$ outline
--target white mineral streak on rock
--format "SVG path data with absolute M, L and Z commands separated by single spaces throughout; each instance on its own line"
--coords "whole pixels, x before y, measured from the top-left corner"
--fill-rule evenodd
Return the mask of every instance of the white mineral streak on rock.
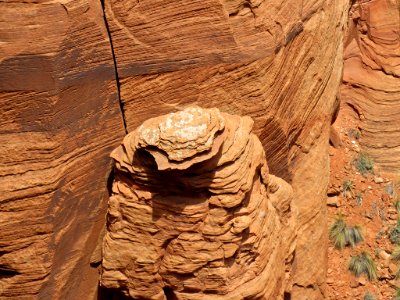
M 220 113 L 217 109 L 205 109 L 193 107 L 180 112 L 147 120 L 136 130 L 126 136 L 121 146 L 113 151 L 112 156 L 116 162 L 115 175 L 112 192 L 109 202 L 108 227 L 103 246 L 103 271 L 100 283 L 105 287 L 117 289 L 128 297 L 144 299 L 166 299 L 165 288 L 179 299 L 281 299 L 285 290 L 291 290 L 291 277 L 288 272 L 296 239 L 294 222 L 296 211 L 292 203 L 292 188 L 284 180 L 269 174 L 264 152 L 258 137 L 251 133 L 253 122 L 251 118 Z

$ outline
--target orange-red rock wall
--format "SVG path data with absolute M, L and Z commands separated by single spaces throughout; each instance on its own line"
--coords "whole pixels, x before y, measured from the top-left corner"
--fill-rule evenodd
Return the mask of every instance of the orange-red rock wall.
M 129 132 L 146 119 L 182 108 L 188 104 L 198 104 L 204 107 L 218 107 L 222 112 L 251 116 L 255 122 L 254 132 L 262 141 L 271 172 L 292 184 L 296 205 L 299 209 L 297 246 L 292 266 L 293 282 L 292 299 L 323 299 L 326 257 L 325 198 L 329 169 L 328 146 L 329 126 L 338 105 L 337 94 L 342 72 L 343 35 L 347 26 L 348 1 L 297 1 L 228 1 L 204 0 L 200 1 L 104 0 L 105 20 L 100 2 L 92 0 L 72 0 L 34 3 L 13 2 L 0 4 L 0 97 L 1 101 L 0 142 L 0 299 L 81 299 L 81 295 L 93 299 L 99 278 L 96 269 L 89 268 L 89 259 L 104 221 L 107 181 L 110 170 L 109 152 L 118 145 L 125 133 L 124 124 Z
M 97 287 L 98 271 L 89 267 L 89 258 L 98 238 L 99 230 L 103 225 L 107 198 L 107 181 L 111 168 L 109 153 L 120 142 L 125 132 L 118 99 L 115 71 L 108 35 L 103 19 L 101 4 L 97 1 L 75 1 L 28 3 L 15 1 L 0 3 L 0 172 L 0 299 L 94 299 Z
M 300 208 L 299 225 L 299 239 L 293 268 L 294 280 L 293 299 L 319 299 L 323 297 L 326 257 L 325 206 L 325 193 L 329 170 L 327 144 L 329 126 L 333 115 L 338 105 L 337 94 L 342 72 L 343 35 L 347 23 L 348 1 L 315 1 L 311 2 L 289 1 L 156 1 L 142 1 L 138 2 L 109 0 L 105 2 L 106 17 L 110 28 L 120 81 L 121 99 L 128 131 L 132 130 L 146 119 L 182 108 L 188 104 L 198 104 L 204 107 L 217 107 L 224 112 L 251 116 L 255 121 L 255 132 L 263 144 L 271 173 L 282 177 L 293 184 L 295 195 L 295 201 Z
M 398 172 L 399 167 L 400 147 L 399 129 L 400 119 L 400 2 L 396 0 L 376 0 L 372 1 L 356 1 L 350 10 L 349 19 L 349 29 L 346 36 L 343 84 L 341 88 L 342 105 L 352 107 L 355 111 L 354 116 L 358 120 L 362 135 L 360 142 L 363 149 L 374 158 L 375 163 L 387 171 Z

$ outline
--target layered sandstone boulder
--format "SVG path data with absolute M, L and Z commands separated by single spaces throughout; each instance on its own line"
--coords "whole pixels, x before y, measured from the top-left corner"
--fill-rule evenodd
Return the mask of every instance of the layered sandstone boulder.
M 399 133 L 400 115 L 400 17 L 398 1 L 381 0 L 373 1 L 356 1 L 350 12 L 349 20 L 350 24 L 347 36 L 347 45 L 345 51 L 344 72 L 343 83 L 341 91 L 343 106 L 348 105 L 355 110 L 354 116 L 358 121 L 362 133 L 361 144 L 362 148 L 372 156 L 376 162 L 386 170 L 397 172 L 400 165 L 400 137 Z
M 296 211 L 293 206 L 291 186 L 283 180 L 269 174 L 264 151 L 259 140 L 252 132 L 253 122 L 251 118 L 222 113 L 217 109 L 204 109 L 197 107 L 191 107 L 182 111 L 150 119 L 125 137 L 121 146 L 112 152 L 112 156 L 116 162 L 115 177 L 109 202 L 107 233 L 104 240 L 101 284 L 108 288 L 116 289 L 135 299 L 166 299 L 173 294 L 179 299 L 238 299 L 251 298 L 282 299 L 285 289 L 290 290 L 290 266 L 295 246 L 296 229 L 295 225 Z

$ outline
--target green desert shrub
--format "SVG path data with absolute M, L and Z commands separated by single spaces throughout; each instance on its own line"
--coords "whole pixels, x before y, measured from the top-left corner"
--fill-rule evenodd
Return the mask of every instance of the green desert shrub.
M 396 271 L 395 278 L 395 279 L 399 279 L 400 277 L 400 268 Z
M 400 261 L 400 246 L 396 246 L 391 255 L 391 258 L 396 261 Z
M 363 299 L 364 300 L 376 300 L 375 296 L 371 293 L 372 292 L 367 291 L 364 296 Z
M 359 255 L 353 256 L 351 258 L 349 264 L 349 270 L 354 273 L 354 275 L 358 277 L 359 276 L 365 273 L 370 281 L 377 279 L 377 269 L 375 264 L 371 257 L 365 252 L 361 252 Z
M 368 173 L 373 173 L 373 166 L 374 166 L 372 158 L 366 153 L 364 152 L 360 152 L 358 156 L 353 162 L 353 163 L 359 172 L 363 175 L 364 175 Z
M 363 197 L 361 193 L 357 193 L 356 198 L 356 204 L 359 206 L 361 206 L 363 201 Z
M 349 128 L 351 129 L 347 130 L 347 136 L 350 138 L 357 140 L 361 137 L 361 131 L 357 129 L 353 128 Z
M 351 128 L 347 130 L 347 133 L 348 137 L 358 140 L 359 138 L 360 140 L 361 134 L 360 130 L 353 128 Z
M 395 188 L 393 183 L 392 182 L 388 183 L 385 187 L 385 191 L 389 196 L 393 197 L 395 194 Z
M 398 218 L 397 223 L 394 227 L 392 227 L 389 233 L 389 238 L 392 243 L 398 245 L 400 245 L 400 218 L 399 220 Z
M 358 225 L 355 226 L 346 228 L 346 239 L 349 245 L 350 245 L 353 247 L 357 244 L 363 241 L 362 231 L 360 226 Z
M 395 292 L 394 299 L 395 300 L 400 300 L 400 288 L 397 288 Z
M 398 214 L 399 212 L 400 214 L 400 201 L 398 200 L 394 202 L 394 206 Z
M 353 182 L 350 180 L 345 180 L 342 185 L 343 191 L 343 196 L 347 198 L 347 197 L 351 196 L 353 192 L 354 186 Z
M 334 245 L 338 249 L 343 249 L 345 246 L 350 245 L 353 247 L 357 244 L 363 241 L 362 231 L 360 226 L 347 226 L 344 220 L 341 216 L 338 216 L 335 221 L 330 228 L 329 236 Z

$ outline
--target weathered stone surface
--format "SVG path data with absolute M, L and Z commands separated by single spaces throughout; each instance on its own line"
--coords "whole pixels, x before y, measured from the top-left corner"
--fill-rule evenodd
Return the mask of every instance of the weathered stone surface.
M 341 91 L 341 97 L 343 105 L 347 104 L 356 111 L 355 116 L 360 122 L 362 137 L 360 141 L 362 148 L 372 156 L 375 162 L 388 171 L 397 172 L 400 165 L 400 140 L 399 136 L 400 110 L 400 18 L 398 1 L 384 0 L 376 0 L 374 1 L 357 1 L 350 12 L 349 28 L 345 53 L 343 85 Z
M 252 116 L 254 123 L 254 133 L 259 137 L 266 154 L 271 172 L 292 184 L 295 202 L 299 209 L 297 221 L 298 240 L 291 272 L 293 282 L 292 299 L 319 299 L 323 298 L 326 256 L 325 209 L 328 174 L 328 152 L 329 124 L 338 108 L 337 92 L 342 70 L 342 41 L 349 1 L 298 0 L 246 1 L 204 1 L 104 0 L 115 53 L 125 120 L 130 132 L 147 119 L 181 109 L 188 104 L 198 104 L 204 107 L 218 107 L 224 113 Z M 124 133 L 117 100 L 117 90 L 110 43 L 104 22 L 100 1 L 90 0 L 61 1 L 22 1 L 2 2 L 0 6 L 0 96 L 1 100 L 0 187 L 0 264 L 3 276 L 0 280 L 0 298 L 79 299 L 92 299 L 97 286 L 97 273 L 87 265 L 102 222 L 100 201 L 106 190 L 108 162 L 107 154 Z M 223 206 L 235 204 L 238 199 L 214 198 L 214 202 Z M 235 246 L 228 246 L 226 253 L 235 252 Z M 201 160 L 207 161 L 207 153 L 203 152 Z M 396 68 L 384 68 L 394 74 Z M 231 126 L 224 124 L 223 133 Z M 240 220 L 238 228 L 247 222 Z
M 290 185 L 283 180 L 269 174 L 264 152 L 261 143 L 251 131 L 253 122 L 250 118 L 221 113 L 216 109 L 206 109 L 192 107 L 179 112 L 147 120 L 138 128 L 126 136 L 121 146 L 112 152 L 112 157 L 116 160 L 115 178 L 109 203 L 108 218 L 108 227 L 103 246 L 103 270 L 101 282 L 104 287 L 116 289 L 133 298 L 150 299 L 164 299 L 172 293 L 179 299 L 237 299 L 252 298 L 275 299 L 282 298 L 285 290 L 291 291 L 290 265 L 295 247 L 296 226 L 296 210 L 292 203 L 293 193 Z
M 325 228 L 326 192 L 329 168 L 328 153 L 329 127 L 338 108 L 337 94 L 342 72 L 343 34 L 346 27 L 349 1 L 300 1 L 296 0 L 250 1 L 156 1 L 105 0 L 105 11 L 112 38 L 120 80 L 121 99 L 128 131 L 132 131 L 147 119 L 178 110 L 190 104 L 197 104 L 203 107 L 218 107 L 222 112 L 251 116 L 254 121 L 254 132 L 260 139 L 265 150 L 271 173 L 292 183 L 295 201 L 299 208 L 298 229 L 301 233 L 293 265 L 295 284 L 291 295 L 293 299 L 323 299 L 326 258 L 326 235 Z
M 125 134 L 118 101 L 113 61 L 109 40 L 103 20 L 100 1 L 75 0 L 71 1 L 8 1 L 0 3 L 0 220 L 0 299 L 94 299 L 98 280 L 97 270 L 89 268 L 89 257 L 95 245 L 99 229 L 104 221 L 105 205 L 108 195 L 106 186 L 110 165 L 109 153 Z

